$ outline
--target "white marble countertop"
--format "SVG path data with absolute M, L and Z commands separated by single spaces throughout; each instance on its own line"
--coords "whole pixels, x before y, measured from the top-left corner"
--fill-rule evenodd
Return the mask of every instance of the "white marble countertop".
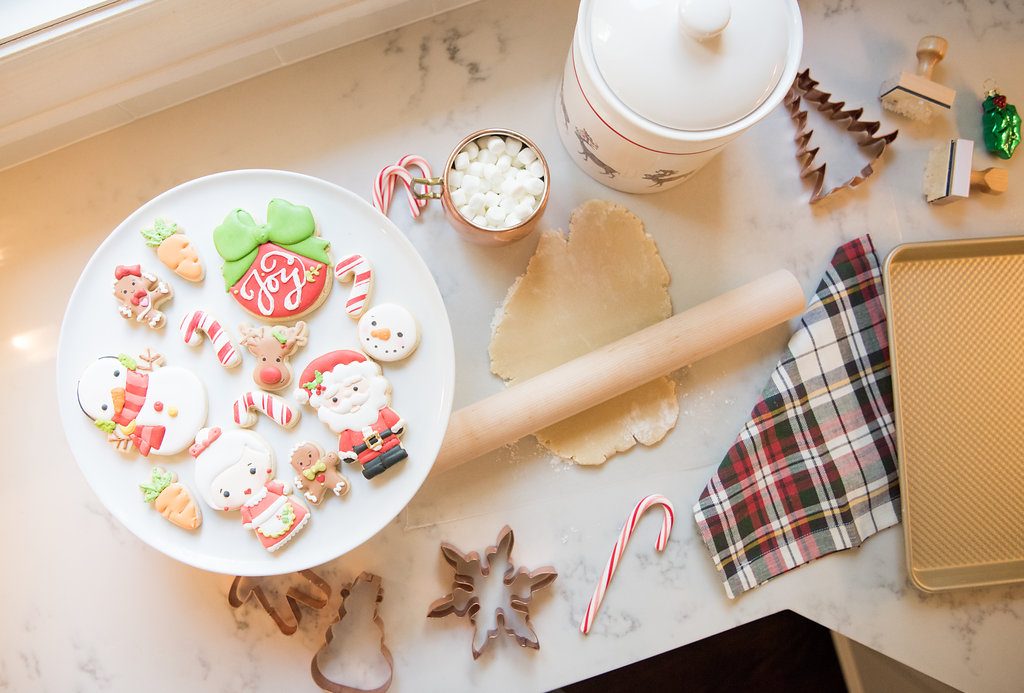
M 302 171 L 366 193 L 377 168 L 412 150 L 440 162 L 463 135 L 483 126 L 507 126 L 531 135 L 546 153 L 554 173 L 546 226 L 565 228 L 571 208 L 594 196 L 621 202 L 644 218 L 673 276 L 671 295 L 677 311 L 777 267 L 791 268 L 810 292 L 836 245 L 869 231 L 881 253 L 904 241 L 1020 232 L 1024 218 L 1024 189 L 1012 176 L 1010 193 L 939 208 L 926 206 L 919 193 L 926 150 L 950 134 L 980 139 L 978 96 L 985 77 L 996 78 L 1011 101 L 1024 102 L 1024 4 L 849 0 L 802 3 L 806 34 L 805 62 L 827 89 L 878 118 L 877 88 L 882 79 L 912 65 L 915 42 L 923 33 L 944 33 L 951 45 L 941 78 L 960 92 L 954 114 L 928 128 L 882 118 L 902 131 L 877 177 L 855 192 L 812 208 L 793 159 L 792 124 L 778 110 L 681 188 L 655 196 L 631 197 L 601 187 L 574 168 L 557 139 L 552 101 L 574 25 L 575 1 L 487 1 L 270 73 L 0 173 L 0 374 L 12 395 L 0 421 L 6 467 L 0 506 L 9 525 L 0 601 L 0 690 L 301 690 L 309 686 L 309 661 L 330 615 L 307 613 L 300 632 L 288 639 L 250 605 L 233 612 L 225 600 L 230 579 L 179 565 L 138 541 L 107 514 L 87 487 L 55 422 L 54 349 L 64 306 L 81 267 L 110 229 L 142 202 L 183 181 L 226 168 L 270 167 Z M 740 428 L 789 334 L 782 327 L 691 367 L 679 376 L 682 415 L 677 426 L 659 447 L 632 450 L 596 470 L 569 467 L 526 441 L 428 483 L 406 512 L 372 541 L 324 569 L 334 586 L 364 569 L 383 575 L 386 594 L 383 613 L 396 666 L 395 690 L 539 690 L 586 678 L 787 607 L 962 690 L 1018 689 L 1024 673 L 1024 590 L 1019 586 L 926 597 L 907 583 L 901 529 L 885 531 L 857 549 L 803 567 L 734 601 L 728 601 L 687 510 Z M 458 363 L 457 407 L 503 387 L 489 372 L 486 348 L 493 311 L 534 250 L 535 238 L 504 249 L 479 248 L 460 241 L 435 209 L 414 225 L 399 206 L 392 214 L 434 270 L 452 318 Z M 543 647 L 536 653 L 501 639 L 476 663 L 470 656 L 470 626 L 460 619 L 424 619 L 428 604 L 451 586 L 437 547 L 445 539 L 466 550 L 485 548 L 507 522 L 517 533 L 516 560 L 527 568 L 553 563 L 560 577 L 535 599 L 533 620 Z M 659 557 L 651 549 L 658 519 L 645 517 L 588 639 L 576 627 L 624 516 L 638 498 L 652 491 L 669 495 L 681 512 L 668 549 Z M 1008 167 L 1020 170 L 1020 153 Z

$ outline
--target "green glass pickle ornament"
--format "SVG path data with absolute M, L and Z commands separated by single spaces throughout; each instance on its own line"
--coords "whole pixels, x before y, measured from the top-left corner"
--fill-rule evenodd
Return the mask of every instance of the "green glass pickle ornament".
M 994 87 L 986 90 L 987 95 L 982 105 L 983 114 L 982 119 L 982 125 L 984 141 L 988 151 L 1003 159 L 1009 159 L 1020 142 L 1021 138 L 1021 119 L 1015 106 L 1008 103 L 1005 95 L 1001 94 Z

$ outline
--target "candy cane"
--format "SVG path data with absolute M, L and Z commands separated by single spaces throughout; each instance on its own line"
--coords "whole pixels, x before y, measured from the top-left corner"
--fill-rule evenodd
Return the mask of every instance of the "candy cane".
M 382 214 L 387 215 L 393 197 L 396 180 L 401 182 L 406 189 L 411 216 L 415 218 L 419 216 L 420 210 L 426 206 L 428 200 L 417 197 L 414 190 L 413 175 L 408 171 L 409 167 L 419 168 L 422 177 L 427 178 L 433 177 L 428 163 L 424 158 L 417 155 L 405 155 L 396 164 L 383 167 L 375 179 L 373 190 L 373 204 Z
M 362 255 L 354 254 L 343 259 L 336 264 L 334 270 L 335 275 L 339 282 L 346 283 L 352 278 L 352 285 L 346 305 L 346 312 L 354 319 L 358 319 L 366 309 L 369 296 L 373 283 L 373 271 L 371 265 Z
M 237 351 L 228 334 L 221 324 L 204 310 L 195 310 L 186 314 L 180 324 L 180 332 L 186 344 L 190 346 L 199 346 L 203 340 L 202 333 L 204 332 L 212 341 L 221 365 L 227 368 L 232 368 L 239 365 L 242 360 L 241 354 Z
M 254 392 L 250 391 L 245 393 L 234 402 L 233 409 L 233 417 L 236 424 L 247 429 L 256 424 L 258 418 L 254 410 L 261 412 L 286 429 L 294 426 L 299 421 L 299 412 L 290 407 L 283 399 L 275 395 L 263 392 Z
M 662 495 L 654 494 L 644 498 L 636 505 L 622 529 L 600 580 L 591 599 L 580 625 L 580 632 L 585 635 L 589 633 L 598 610 L 630 537 L 643 513 L 652 506 L 661 505 L 664 512 L 664 516 L 662 526 L 656 542 L 656 548 L 659 552 L 665 549 L 674 520 L 674 509 L 670 501 Z

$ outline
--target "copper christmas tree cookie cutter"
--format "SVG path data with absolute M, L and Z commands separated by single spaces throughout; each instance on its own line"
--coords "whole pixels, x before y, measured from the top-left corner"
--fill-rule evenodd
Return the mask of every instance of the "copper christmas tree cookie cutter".
M 228 602 L 233 608 L 237 609 L 254 596 L 260 605 L 271 617 L 283 635 L 291 635 L 296 632 L 301 621 L 300 603 L 314 610 L 323 609 L 328 603 L 331 592 L 329 584 L 313 571 L 309 569 L 280 576 L 258 577 L 235 576 L 228 594 Z M 265 589 L 276 581 L 294 577 L 300 574 L 314 588 L 309 592 L 293 584 L 285 593 Z M 291 619 L 287 618 L 290 612 Z M 319 595 L 310 592 L 318 592 Z
M 797 145 L 796 159 L 801 163 L 800 178 L 812 178 L 813 188 L 809 203 L 814 204 L 830 196 L 839 190 L 856 188 L 874 173 L 874 165 L 883 154 L 887 146 L 897 138 L 898 130 L 876 137 L 881 122 L 861 120 L 864 108 L 846 109 L 845 102 L 831 100 L 832 94 L 818 89 L 819 83 L 810 76 L 809 69 L 805 69 L 797 75 L 792 86 L 782 102 L 799 131 L 794 140 Z M 819 147 L 810 145 L 814 131 L 807 128 L 808 110 L 801 107 L 803 102 L 810 104 L 830 121 L 841 123 L 847 120 L 846 131 L 857 135 L 859 148 L 871 154 L 871 160 L 849 179 L 823 192 L 826 169 L 826 162 L 815 165 Z
M 341 601 L 339 605 L 337 618 L 326 628 L 324 643 L 313 656 L 311 663 L 311 675 L 315 683 L 322 689 L 331 693 L 384 693 L 389 689 L 393 679 L 394 665 L 392 654 L 386 645 L 384 624 L 380 614 L 380 608 L 384 595 L 381 577 L 364 571 L 355 580 L 341 587 Z M 350 686 L 328 678 L 320 667 L 319 658 L 329 647 L 334 637 L 333 629 L 337 624 L 341 623 L 348 613 L 346 603 L 352 594 L 361 583 L 368 584 L 370 589 L 374 589 L 374 600 L 371 621 L 380 632 L 380 653 L 387 666 L 388 673 L 385 681 L 377 688 L 367 689 Z
M 539 640 L 530 623 L 529 606 L 534 592 L 548 585 L 557 578 L 557 571 L 549 565 L 530 572 L 522 567 L 516 568 L 511 559 L 511 553 L 514 543 L 513 531 L 506 525 L 500 530 L 496 544 L 485 549 L 486 562 L 482 562 L 479 554 L 475 551 L 465 554 L 447 542 L 441 544 L 441 551 L 445 561 L 455 570 L 452 591 L 431 604 L 427 617 L 438 618 L 453 614 L 460 617 L 468 615 L 474 626 L 472 650 L 474 660 L 478 658 L 490 643 L 502 632 L 513 637 L 520 646 L 535 649 L 540 649 Z M 481 636 L 477 619 L 481 607 L 479 595 L 475 589 L 475 579 L 488 578 L 498 556 L 507 566 L 502 577 L 508 607 L 522 617 L 524 632 L 516 631 L 514 623 L 510 625 L 504 604 L 495 607 L 495 625 Z

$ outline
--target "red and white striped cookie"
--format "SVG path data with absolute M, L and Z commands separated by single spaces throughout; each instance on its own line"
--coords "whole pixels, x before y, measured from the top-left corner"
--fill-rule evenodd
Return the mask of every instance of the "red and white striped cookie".
M 249 391 L 245 393 L 234 402 L 233 409 L 233 418 L 235 423 L 244 428 L 249 428 L 256 424 L 258 417 L 255 412 L 261 412 L 284 428 L 288 429 L 296 425 L 300 417 L 300 412 L 292 408 L 281 398 L 270 393 Z
M 186 314 L 182 320 L 179 327 L 181 335 L 186 344 L 190 346 L 199 346 L 203 340 L 202 332 L 206 334 L 213 343 L 219 362 L 226 368 L 232 368 L 238 366 L 242 361 L 241 355 L 232 342 L 228 333 L 221 324 L 204 310 L 195 310 Z
M 362 255 L 354 254 L 344 258 L 335 265 L 334 272 L 339 282 L 346 283 L 351 279 L 352 287 L 346 305 L 346 312 L 352 319 L 358 319 L 367 308 L 369 298 L 373 285 L 373 272 L 371 264 Z

